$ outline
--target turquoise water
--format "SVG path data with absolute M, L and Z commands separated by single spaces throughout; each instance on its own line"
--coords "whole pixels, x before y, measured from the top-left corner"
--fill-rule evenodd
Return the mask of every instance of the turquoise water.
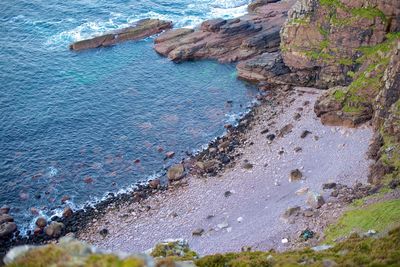
M 221 16 L 232 17 L 245 12 L 247 1 L 190 1 L 186 0 L 104 1 L 87 0 L 83 1 L 5 1 L 0 2 L 0 205 L 7 204 L 13 208 L 12 213 L 19 224 L 28 225 L 37 214 L 50 216 L 62 208 L 61 200 L 65 195 L 71 199 L 66 203 L 77 207 L 89 201 L 99 200 L 108 192 L 116 192 L 128 188 L 136 182 L 162 175 L 164 168 L 185 157 L 187 152 L 198 150 L 209 141 L 224 132 L 223 124 L 232 122 L 244 113 L 254 98 L 255 90 L 236 79 L 235 66 L 223 65 L 208 61 L 175 64 L 154 53 L 152 38 L 137 42 L 127 42 L 114 47 L 75 53 L 68 50 L 68 43 L 113 29 L 123 27 L 140 18 L 151 17 L 173 20 L 176 26 L 191 27 L 204 19 Z M 165 151 L 176 151 L 175 159 L 165 161 L 164 156 Z M 226 101 L 233 101 L 232 106 Z

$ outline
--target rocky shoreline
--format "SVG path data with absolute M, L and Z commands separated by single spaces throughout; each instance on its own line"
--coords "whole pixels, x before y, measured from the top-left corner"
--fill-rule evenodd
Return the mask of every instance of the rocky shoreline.
M 281 1 L 267 0 L 257 0 L 249 6 L 249 14 L 233 20 L 214 19 L 204 22 L 197 30 L 177 29 L 166 31 L 155 39 L 155 50 L 160 54 L 176 62 L 205 59 L 214 59 L 220 62 L 237 62 L 238 77 L 255 83 L 263 90 L 274 90 L 260 99 L 261 106 L 271 104 L 273 98 L 277 105 L 285 103 L 294 86 L 315 86 L 319 88 L 330 89 L 318 97 L 311 112 L 315 111 L 323 124 L 356 128 L 370 120 L 376 134 L 369 155 L 374 161 L 368 179 L 372 186 L 356 185 L 352 187 L 333 182 L 326 186 L 335 191 L 336 197 L 340 195 L 344 198 L 331 206 L 321 202 L 319 197 L 311 198 L 309 205 L 323 214 L 332 209 L 338 212 L 335 216 L 339 216 L 351 201 L 374 193 L 387 186 L 395 188 L 398 184 L 400 146 L 398 121 L 400 112 L 399 96 L 400 64 L 399 42 L 400 20 L 400 7 L 396 1 L 366 3 L 362 0 L 350 1 L 286 0 Z M 237 127 L 227 125 L 227 135 L 210 143 L 208 149 L 172 167 L 167 173 L 170 183 L 166 184 L 161 181 L 151 181 L 145 185 L 139 185 L 135 192 L 113 196 L 98 204 L 80 211 L 70 212 L 62 218 L 53 218 L 54 230 L 47 231 L 42 228 L 24 238 L 17 234 L 15 239 L 0 241 L 0 256 L 4 256 L 7 249 L 17 245 L 50 242 L 65 234 L 80 232 L 81 237 L 100 243 L 97 235 L 108 236 L 109 230 L 97 222 L 107 214 L 134 203 L 146 202 L 150 196 L 157 196 L 164 192 L 169 192 L 168 188 L 184 187 L 188 184 L 185 175 L 201 177 L 217 176 L 235 167 L 236 159 L 241 157 L 235 152 L 243 146 L 249 148 L 253 145 L 243 139 L 257 110 L 257 106 L 242 119 Z M 291 206 L 284 215 L 288 221 L 306 217 L 306 211 Z M 288 123 L 276 133 L 264 133 L 270 142 L 289 133 L 293 130 Z M 294 169 L 290 179 L 301 180 L 303 173 L 298 169 Z M 242 167 L 249 170 L 253 169 L 253 162 L 244 162 Z M 89 236 L 82 235 L 82 230 L 92 227 Z M 199 228 L 193 235 L 202 236 L 205 229 Z M 329 219 L 321 215 L 325 224 L 317 229 L 324 229 Z M 150 211 L 151 206 L 142 206 L 140 212 Z M 103 46 L 103 41 L 95 42 L 90 47 Z M 309 225 L 307 219 L 298 225 Z M 13 222 L 10 218 L 0 225 Z M 303 132 L 304 138 L 312 132 Z
M 39 217 L 36 222 L 36 229 L 28 230 L 26 236 L 21 236 L 11 215 L 9 215 L 10 208 L 5 206 L 0 209 L 1 226 L 5 223 L 11 223 L 13 227 L 4 232 L 4 238 L 0 238 L 0 258 L 2 259 L 10 248 L 23 245 L 36 245 L 49 243 L 53 243 L 63 236 L 73 235 L 81 229 L 85 229 L 87 226 L 98 218 L 103 216 L 111 206 L 117 210 L 119 206 L 142 201 L 162 191 L 166 191 L 170 187 L 174 188 L 180 187 L 186 183 L 183 180 L 186 175 L 190 174 L 215 176 L 226 168 L 232 165 L 234 156 L 232 156 L 234 149 L 241 143 L 237 140 L 242 137 L 248 125 L 254 117 L 254 113 L 257 107 L 254 106 L 239 120 L 237 125 L 226 125 L 227 134 L 219 137 L 211 141 L 205 149 L 194 155 L 190 155 L 180 163 L 173 165 L 170 169 L 174 169 L 178 166 L 183 166 L 181 173 L 176 176 L 168 174 L 168 168 L 165 175 L 159 179 L 151 180 L 147 182 L 137 183 L 134 190 L 130 192 L 118 194 L 111 193 L 103 200 L 93 205 L 88 205 L 81 209 L 74 211 L 66 205 L 62 217 L 56 216 L 51 217 L 49 221 L 42 217 Z M 262 102 L 267 101 L 260 93 L 258 100 Z M 225 146 L 228 141 L 230 146 Z M 224 150 L 219 150 L 222 146 Z

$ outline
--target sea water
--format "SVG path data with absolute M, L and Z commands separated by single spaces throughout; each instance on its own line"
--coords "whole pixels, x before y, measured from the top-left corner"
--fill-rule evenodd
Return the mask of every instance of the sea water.
M 153 49 L 153 38 L 135 42 L 126 42 L 113 47 L 92 50 L 76 53 L 68 50 L 68 45 L 72 42 L 130 25 L 134 21 L 147 17 L 173 20 L 175 27 L 194 27 L 203 20 L 218 17 L 234 17 L 245 13 L 248 0 L 225 1 L 205 0 L 192 1 L 188 0 L 100 0 L 50 1 L 2 0 L 0 4 L 0 205 L 9 204 L 18 225 L 27 226 L 38 215 L 50 216 L 63 207 L 62 200 L 67 200 L 67 204 L 78 207 L 88 202 L 99 200 L 109 192 L 117 192 L 130 187 L 137 182 L 162 175 L 165 168 L 185 157 L 189 153 L 197 150 L 214 138 L 224 133 L 224 124 L 231 123 L 247 110 L 257 91 L 236 79 L 235 66 L 219 64 L 213 61 L 191 62 L 176 64 L 156 54 Z M 166 151 L 175 151 L 175 158 L 168 160 L 164 159 Z

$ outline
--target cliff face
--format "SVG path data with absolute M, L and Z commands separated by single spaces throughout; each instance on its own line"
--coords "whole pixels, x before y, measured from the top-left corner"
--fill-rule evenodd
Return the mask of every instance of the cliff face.
M 371 156 L 377 162 L 371 167 L 370 182 L 393 184 L 399 183 L 398 179 L 400 172 L 400 68 L 400 3 L 398 0 L 379 1 L 375 0 L 358 0 L 354 1 L 342 0 L 299 0 L 288 13 L 288 19 L 281 30 L 281 45 L 282 63 L 289 69 L 292 76 L 296 74 L 300 82 L 308 79 L 312 84 L 322 88 L 330 88 L 317 102 L 315 108 L 316 113 L 324 124 L 354 127 L 371 119 L 376 130 L 375 140 L 370 152 Z M 278 78 L 282 81 L 282 75 Z
M 369 46 L 374 46 L 385 41 L 387 33 L 400 31 L 400 2 L 396 0 L 387 1 L 371 0 L 299 0 L 288 13 L 288 19 L 281 32 L 281 49 L 284 62 L 292 71 L 303 71 L 316 72 L 317 76 L 316 83 L 318 87 L 330 87 L 336 85 L 347 85 L 351 80 L 351 73 L 357 69 L 357 60 L 361 54 L 359 48 Z

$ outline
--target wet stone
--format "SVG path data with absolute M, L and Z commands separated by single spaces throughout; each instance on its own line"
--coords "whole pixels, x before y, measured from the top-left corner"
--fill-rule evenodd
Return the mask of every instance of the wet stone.
M 289 180 L 290 182 L 297 181 L 301 180 L 303 178 L 303 174 L 302 173 L 299 169 L 295 169 L 290 172 L 290 176 Z

